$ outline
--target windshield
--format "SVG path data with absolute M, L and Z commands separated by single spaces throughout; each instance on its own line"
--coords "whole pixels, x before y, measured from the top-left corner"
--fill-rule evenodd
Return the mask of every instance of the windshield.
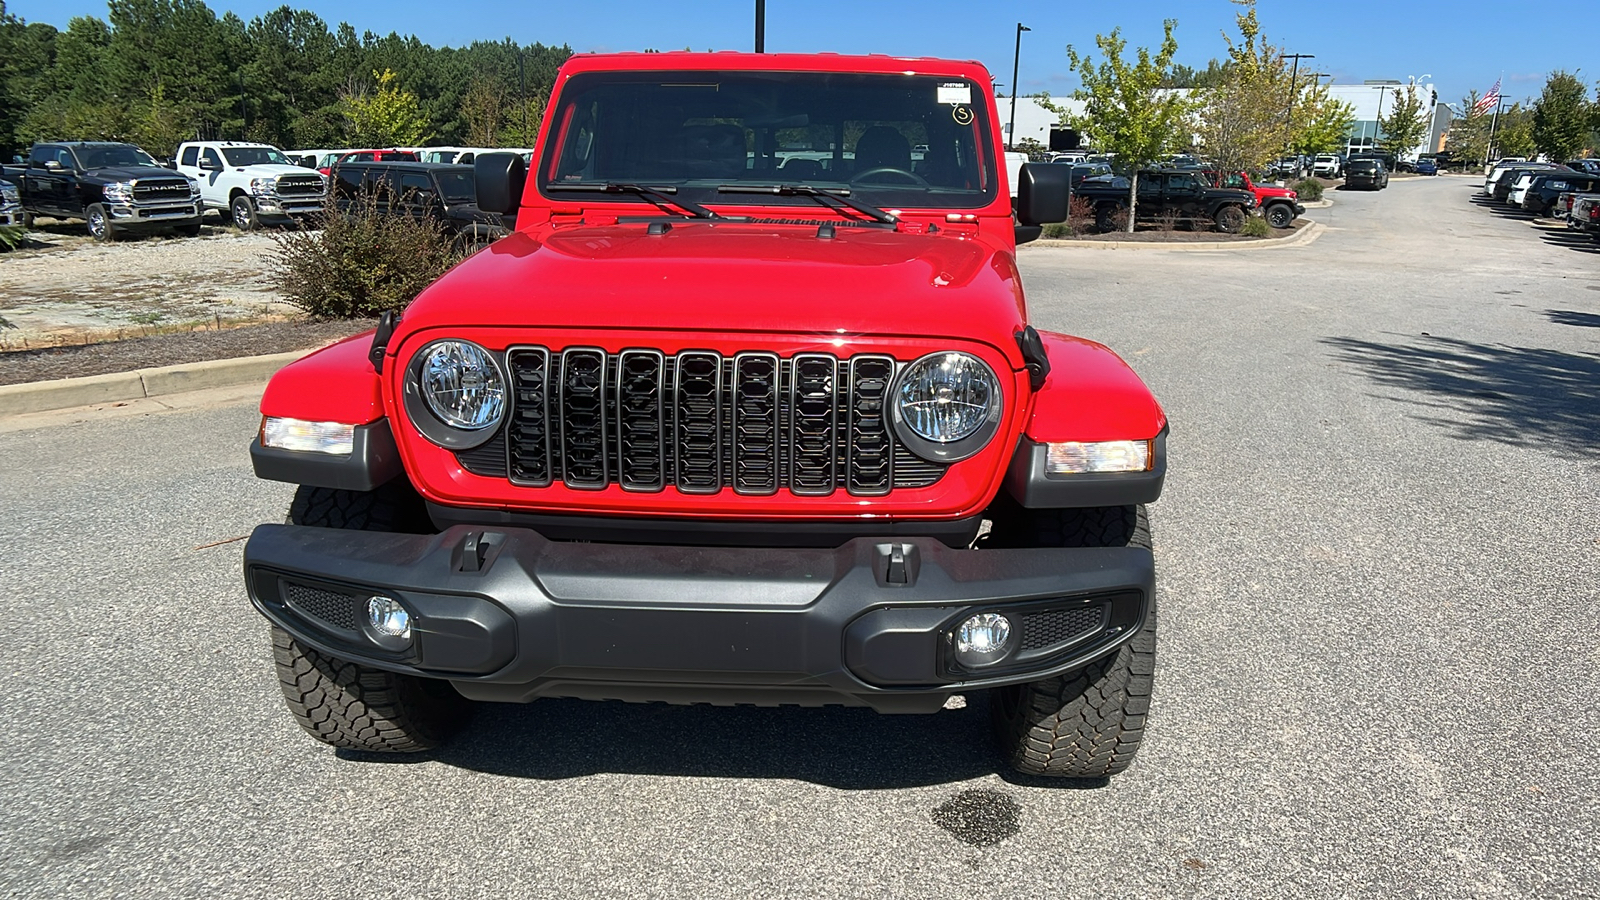
M 552 138 L 540 162 L 540 185 L 629 183 L 678 187 L 677 197 L 698 202 L 730 202 L 716 191 L 722 185 L 801 184 L 847 189 L 860 202 L 886 207 L 979 207 L 995 197 L 997 180 L 982 92 L 970 82 L 932 76 L 775 72 L 631 72 L 578 75 L 567 84 L 554 114 Z M 815 206 L 813 198 L 764 195 L 760 202 Z
M 117 144 L 119 145 L 83 146 L 76 148 L 81 163 L 85 169 L 92 169 L 125 166 L 156 166 L 157 164 L 148 154 L 133 145 Z
M 464 171 L 439 171 L 435 173 L 435 179 L 447 203 L 476 203 L 474 173 L 468 169 Z
M 290 161 L 281 151 L 271 147 L 241 147 L 237 148 L 223 148 L 222 152 L 227 162 L 231 166 L 239 167 L 270 164 L 283 165 L 291 165 Z

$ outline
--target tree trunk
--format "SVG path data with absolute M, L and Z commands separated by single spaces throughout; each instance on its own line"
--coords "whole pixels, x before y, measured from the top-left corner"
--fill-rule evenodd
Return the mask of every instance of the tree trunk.
M 1127 220 L 1125 229 L 1127 233 L 1133 233 L 1135 228 L 1137 205 L 1138 172 L 1136 168 L 1130 176 L 1129 200 Z

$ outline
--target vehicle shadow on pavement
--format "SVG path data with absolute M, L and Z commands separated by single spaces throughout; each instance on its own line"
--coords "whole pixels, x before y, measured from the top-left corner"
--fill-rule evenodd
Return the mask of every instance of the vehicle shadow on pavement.
M 1568 310 L 1552 310 L 1545 310 L 1545 314 L 1552 323 L 1577 327 L 1587 327 L 1600 328 L 1600 314 L 1590 313 Z
M 1488 440 L 1515 446 L 1552 448 L 1583 457 L 1600 457 L 1600 355 L 1497 344 L 1484 344 L 1443 337 L 1426 336 L 1408 343 L 1388 344 L 1352 338 L 1323 339 L 1338 360 L 1384 387 L 1405 390 L 1411 395 L 1385 397 L 1421 408 L 1417 419 L 1443 428 L 1462 440 Z
M 927 715 L 881 715 L 867 709 L 711 707 L 547 699 L 527 704 L 479 704 L 465 733 L 436 751 L 404 758 L 340 750 L 340 757 L 353 761 L 401 765 L 428 760 L 493 775 L 548 780 L 570 779 L 606 773 L 693 777 L 799 780 L 846 790 L 902 788 L 956 783 L 997 774 L 1020 786 L 1077 789 L 1102 787 L 1108 780 L 1032 779 L 1009 772 L 990 743 L 987 700 L 976 696 L 968 706 Z
M 1574 230 L 1547 230 L 1540 235 L 1547 243 L 1580 252 L 1593 253 L 1600 253 L 1600 242 L 1594 235 Z

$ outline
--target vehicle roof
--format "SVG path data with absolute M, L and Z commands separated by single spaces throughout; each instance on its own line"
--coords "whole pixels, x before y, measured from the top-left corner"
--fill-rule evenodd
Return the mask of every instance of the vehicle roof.
M 380 167 L 428 171 L 440 170 L 456 172 L 471 172 L 470 167 L 445 163 L 432 163 L 404 160 L 361 160 L 340 162 L 335 168 Z
M 635 52 L 573 55 L 561 68 L 568 74 L 583 72 L 672 70 L 708 71 L 773 71 L 959 75 L 977 80 L 989 80 L 989 72 L 983 64 L 974 60 L 963 61 L 931 57 L 896 57 L 883 54 L 851 55 L 824 52 L 811 54 L 789 53 L 754 53 L 735 51 L 709 52 L 670 51 L 657 53 Z

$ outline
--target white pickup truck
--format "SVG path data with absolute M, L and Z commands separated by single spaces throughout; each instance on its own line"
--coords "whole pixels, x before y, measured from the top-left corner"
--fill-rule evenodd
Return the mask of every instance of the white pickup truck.
M 175 169 L 199 182 L 204 208 L 223 211 L 240 231 L 248 231 L 266 222 L 284 222 L 321 211 L 326 193 L 326 179 L 318 173 L 293 164 L 281 150 L 266 144 L 223 141 L 184 142 L 177 150 Z

